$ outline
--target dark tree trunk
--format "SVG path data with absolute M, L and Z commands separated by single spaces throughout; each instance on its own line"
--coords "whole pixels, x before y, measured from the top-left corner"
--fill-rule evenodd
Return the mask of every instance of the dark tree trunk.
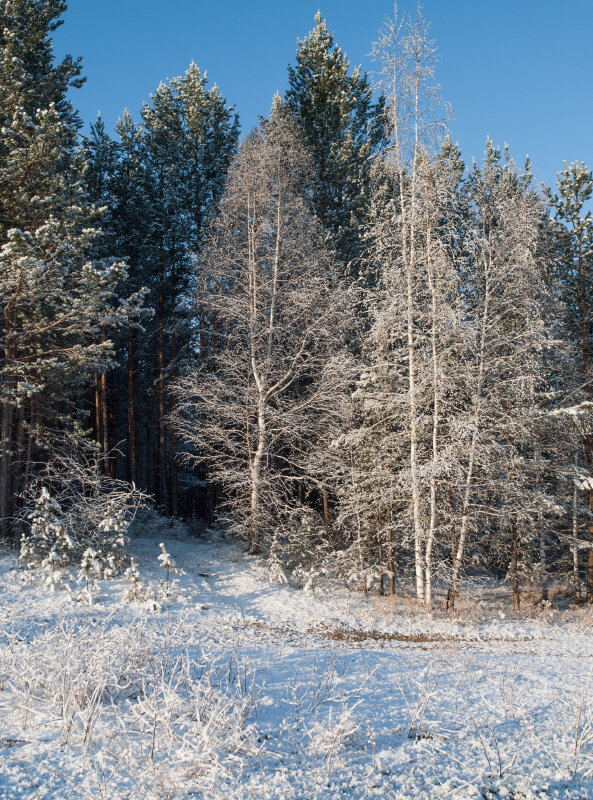
M 157 498 L 160 505 L 164 508 L 168 508 L 167 475 L 167 445 L 166 424 L 165 420 L 166 412 L 165 379 L 166 369 L 165 346 L 164 291 L 162 284 L 159 290 L 158 333 L 158 389 L 157 393 L 158 401 L 158 489 Z
M 138 395 L 137 388 L 136 343 L 137 335 L 135 330 L 131 326 L 128 330 L 127 384 L 127 458 L 126 463 L 127 481 L 138 485 L 138 441 L 137 418 Z

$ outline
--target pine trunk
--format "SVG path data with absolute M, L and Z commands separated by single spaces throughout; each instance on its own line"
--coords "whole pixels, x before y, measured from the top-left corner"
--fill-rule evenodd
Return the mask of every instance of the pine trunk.
M 103 470 L 106 475 L 109 474 L 109 452 L 110 448 L 109 441 L 108 399 L 107 394 L 107 377 L 104 372 L 99 375 L 99 398 L 101 425 L 101 432 L 103 460 Z
M 137 418 L 137 407 L 138 403 L 137 392 L 136 342 L 137 335 L 133 328 L 129 326 L 128 331 L 127 366 L 127 458 L 126 463 L 127 480 L 136 485 L 138 484 L 138 441 Z
M 163 508 L 167 508 L 168 504 L 167 479 L 167 441 L 165 417 L 166 413 L 165 378 L 166 369 L 165 346 L 164 290 L 162 283 L 159 292 L 159 303 L 158 322 L 159 326 L 158 339 L 158 441 L 158 501 Z

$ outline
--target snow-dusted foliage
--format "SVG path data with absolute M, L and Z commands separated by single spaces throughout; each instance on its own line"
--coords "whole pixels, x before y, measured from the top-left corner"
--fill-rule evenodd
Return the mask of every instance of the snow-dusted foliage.
M 79 59 L 55 60 L 53 39 L 67 0 L 0 0 L 0 796 L 6 800 L 587 800 L 593 796 L 593 218 L 593 173 L 583 162 L 565 163 L 555 191 L 538 188 L 528 159 L 522 168 L 488 137 L 483 158 L 467 165 L 447 129 L 449 114 L 436 81 L 436 48 L 421 10 L 387 17 L 374 46 L 376 85 L 340 49 L 319 11 L 288 72 L 287 91 L 239 146 L 239 117 L 197 65 L 158 86 L 136 122 L 126 110 L 112 140 L 100 115 L 87 137 L 70 97 L 83 81 Z
M 102 462 L 91 449 L 83 459 L 81 452 L 58 455 L 47 465 L 42 479 L 31 485 L 21 516 L 21 563 L 31 572 L 38 570 L 57 586 L 64 571 L 80 567 L 80 580 L 88 590 L 94 577 L 109 578 L 119 574 L 127 561 L 127 532 L 138 508 L 145 503 L 144 495 L 133 486 L 112 480 L 100 473 Z
M 211 526 L 246 543 L 252 555 L 263 552 L 271 582 L 313 594 L 327 576 L 363 592 L 395 597 L 402 582 L 412 588 L 416 608 L 460 607 L 464 573 L 506 580 L 517 612 L 529 596 L 551 610 L 553 591 L 593 602 L 593 390 L 592 385 L 593 175 L 584 163 L 565 164 L 554 192 L 537 187 L 528 159 L 522 169 L 488 138 L 483 159 L 467 165 L 447 129 L 449 111 L 436 80 L 436 48 L 421 10 L 387 17 L 373 46 L 377 93 L 361 69 L 353 69 L 319 12 L 312 32 L 298 43 L 285 98 L 275 94 L 270 115 L 238 147 L 238 117 L 197 65 L 159 86 L 141 112 L 142 125 L 125 111 L 112 141 L 100 116 L 78 148 L 79 120 L 66 92 L 82 83 L 78 61 L 53 62 L 51 37 L 65 8 L 64 0 L 7 0 L 0 8 L 0 107 L 0 394 L 0 535 L 9 548 L 21 542 L 21 563 L 51 588 L 76 579 L 78 598 L 91 604 L 101 581 L 125 570 L 128 526 L 147 495 L 175 526 L 192 517 L 196 534 Z M 144 585 L 144 564 L 128 565 L 126 597 L 155 611 L 183 598 L 181 566 L 162 548 L 159 587 Z M 161 519 L 163 546 L 174 527 Z
M 135 558 L 131 556 L 130 565 L 124 572 L 124 579 L 128 582 L 129 586 L 124 592 L 124 599 L 131 601 L 136 601 L 140 600 L 143 586 L 143 582 Z
M 29 515 L 30 523 L 30 529 L 28 533 L 24 533 L 21 540 L 21 561 L 30 571 L 38 567 L 46 574 L 46 585 L 52 588 L 59 586 L 63 572 L 70 563 L 75 543 L 66 531 L 61 508 L 55 499 L 51 498 L 46 488 L 43 487 L 33 510 Z
M 276 527 L 285 523 L 298 502 L 298 492 L 311 488 L 312 480 L 307 461 L 323 431 L 324 415 L 343 380 L 329 362 L 339 345 L 337 313 L 339 300 L 331 258 L 321 245 L 321 230 L 307 208 L 307 192 L 311 182 L 310 162 L 288 113 L 279 100 L 274 106 L 271 120 L 246 138 L 231 169 L 220 211 L 198 264 L 208 290 L 199 297 L 205 308 L 196 308 L 196 316 L 203 320 L 207 312 L 216 317 L 216 328 L 205 327 L 200 333 L 206 358 L 176 383 L 177 404 L 174 419 L 177 431 L 189 444 L 185 454 L 190 463 L 207 463 L 210 478 L 220 486 L 219 509 L 229 529 L 248 541 L 252 553 L 270 546 Z

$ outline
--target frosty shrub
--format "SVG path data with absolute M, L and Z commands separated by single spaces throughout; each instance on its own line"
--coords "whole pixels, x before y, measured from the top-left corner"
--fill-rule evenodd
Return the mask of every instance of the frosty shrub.
M 10 683 L 10 696 L 2 707 L 3 717 L 24 734 L 39 725 L 39 716 L 46 718 L 48 731 L 59 732 L 61 745 L 70 754 L 83 751 L 87 760 L 96 755 L 119 770 L 126 770 L 139 784 L 130 797 L 141 798 L 171 797 L 158 792 L 159 775 L 172 785 L 180 781 L 193 795 L 206 781 L 241 770 L 244 760 L 257 754 L 261 748 L 254 720 L 260 688 L 250 663 L 236 662 L 243 680 L 236 681 L 235 663 L 216 659 L 208 652 L 180 650 L 189 633 L 180 620 L 166 627 L 165 642 L 162 631 L 140 621 L 120 628 L 97 623 L 80 625 L 70 622 L 42 631 L 30 631 L 28 637 L 13 637 L 0 652 L 0 675 Z M 117 795 L 96 793 L 96 797 L 113 797 Z
M 59 585 L 66 570 L 79 566 L 78 582 L 84 584 L 86 591 L 94 578 L 108 578 L 120 574 L 126 562 L 127 531 L 139 507 L 145 505 L 145 496 L 132 484 L 114 480 L 103 474 L 101 460 L 93 449 L 81 452 L 57 453 L 39 479 L 31 484 L 21 516 L 21 562 L 29 571 L 40 570 L 45 573 L 48 585 Z
M 103 572 L 103 564 L 98 555 L 97 551 L 89 547 L 83 553 L 77 578 L 77 583 L 83 586 L 77 597 L 80 600 L 86 602 L 90 605 L 93 601 L 92 592 L 95 582 L 95 577 L 101 577 Z
M 277 526 L 270 548 L 268 558 L 268 566 L 270 578 L 274 583 L 287 583 L 287 571 L 291 574 L 292 580 L 299 586 L 308 591 L 312 590 L 315 578 L 324 573 L 324 564 L 331 547 L 327 537 L 327 532 L 319 515 L 309 508 L 302 506 L 292 510 L 284 524 Z
M 171 572 L 177 573 L 178 571 L 175 566 L 175 563 L 171 555 L 167 551 L 163 542 L 161 542 L 159 546 L 161 550 L 161 554 L 158 556 L 158 560 L 161 566 L 165 571 L 167 585 L 169 582 Z
M 159 589 L 154 589 L 152 598 L 148 599 L 149 607 L 155 611 L 159 610 L 162 604 L 172 600 L 185 601 L 189 599 L 191 595 L 184 591 L 180 585 L 179 580 L 175 579 L 171 580 L 171 574 L 175 574 L 181 576 L 185 574 L 185 571 L 177 566 L 171 555 L 167 550 L 163 542 L 159 544 L 161 552 L 157 559 L 165 574 L 165 578 L 160 583 Z M 150 604 L 152 601 L 152 608 Z
M 281 558 L 280 553 L 279 536 L 277 531 L 276 531 L 273 538 L 268 559 L 269 578 L 272 583 L 285 584 L 288 582 Z

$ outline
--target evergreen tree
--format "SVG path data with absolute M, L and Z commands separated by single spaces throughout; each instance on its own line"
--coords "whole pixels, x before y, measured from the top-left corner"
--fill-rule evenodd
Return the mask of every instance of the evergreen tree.
M 101 116 L 91 127 L 90 136 L 82 141 L 86 165 L 85 181 L 91 201 L 105 207 L 102 234 L 97 244 L 98 255 L 119 257 L 127 262 L 127 274 L 118 286 L 118 297 L 127 306 L 126 324 L 113 337 L 116 362 L 111 370 L 96 375 L 93 423 L 95 438 L 103 454 L 103 469 L 113 477 L 119 474 L 118 461 L 125 457 L 125 477 L 131 483 L 144 485 L 140 475 L 138 418 L 140 414 L 138 384 L 139 341 L 144 330 L 143 322 L 152 316 L 152 309 L 143 306 L 148 290 L 145 265 L 151 207 L 149 202 L 150 190 L 140 126 L 134 124 L 127 110 L 117 124 L 118 141 L 112 140 L 106 132 Z M 113 446 L 122 441 L 127 442 L 124 450 Z
M 3 133 L 0 149 L 0 373 L 1 377 L 0 524 L 3 534 L 9 534 L 18 496 L 30 481 L 34 461 L 46 460 L 64 431 L 85 426 L 81 399 L 93 374 L 111 362 L 110 332 L 126 313 L 111 304 L 114 287 L 126 271 L 115 259 L 96 260 L 94 250 L 99 234 L 99 216 L 88 200 L 82 180 L 83 160 L 75 148 L 79 120 L 67 98 L 68 88 L 81 86 L 80 63 L 67 56 L 59 65 L 54 63 L 51 38 L 67 5 L 61 0 L 3 0 L 0 6 L 0 123 Z
M 94 200 L 107 205 L 102 251 L 126 260 L 128 267 L 127 279 L 120 288 L 123 297 L 134 296 L 137 303 L 129 308 L 127 326 L 115 339 L 118 368 L 97 375 L 95 434 L 112 471 L 150 491 L 161 506 L 176 515 L 185 499 L 178 485 L 175 435 L 165 422 L 172 407 L 167 384 L 181 370 L 190 349 L 201 350 L 201 342 L 191 342 L 195 328 L 190 311 L 195 294 L 203 291 L 202 278 L 194 272 L 194 259 L 201 248 L 204 231 L 221 196 L 226 174 L 238 142 L 238 118 L 215 86 L 208 87 L 207 76 L 193 63 L 185 74 L 160 85 L 142 111 L 142 124 L 136 124 L 127 110 L 117 124 L 117 142 L 110 141 L 99 119 L 85 142 L 87 184 Z M 115 452 L 114 445 L 121 442 L 126 444 Z
M 145 154 L 151 187 L 151 212 L 147 264 L 151 272 L 156 328 L 154 412 L 155 422 L 154 448 L 156 452 L 151 487 L 159 503 L 173 514 L 177 514 L 178 486 L 175 434 L 165 422 L 170 411 L 167 384 L 178 372 L 191 338 L 189 312 L 193 293 L 199 286 L 200 276 L 196 276 L 193 267 L 195 256 L 200 250 L 206 223 L 220 198 L 227 170 L 238 143 L 238 117 L 220 94 L 217 86 L 207 89 L 207 77 L 193 62 L 184 75 L 160 85 L 142 112 Z
M 318 11 L 315 17 L 315 29 L 303 40 L 299 40 L 295 66 L 288 66 L 289 88 L 286 94 L 286 100 L 313 160 L 314 177 L 312 206 L 326 233 L 329 243 L 350 273 L 356 276 L 360 267 L 359 262 L 363 249 L 362 236 L 370 199 L 372 161 L 375 154 L 386 142 L 386 123 L 383 97 L 374 102 L 368 77 L 357 67 L 351 71 L 347 57 L 334 42 L 334 35 L 328 31 L 326 22 Z

